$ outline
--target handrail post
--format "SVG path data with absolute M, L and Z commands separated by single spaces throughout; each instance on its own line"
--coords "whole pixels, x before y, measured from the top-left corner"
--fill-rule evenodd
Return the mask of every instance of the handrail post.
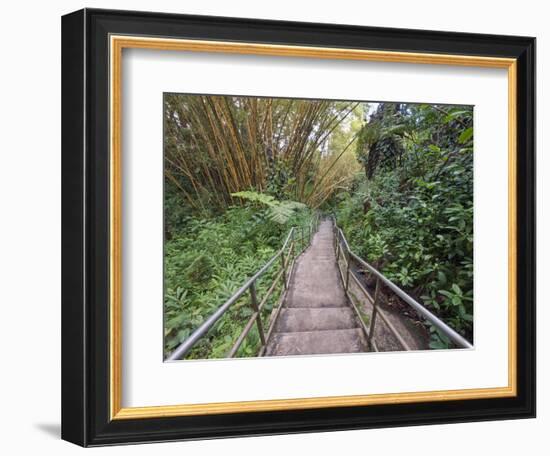
M 338 241 L 337 236 L 338 235 L 337 228 L 335 222 L 333 224 L 333 228 L 334 246 L 334 250 L 336 251 Z
M 345 292 L 347 293 L 349 286 L 349 279 L 351 263 L 351 256 L 348 251 L 347 258 L 346 279 L 345 280 Z
M 336 235 L 335 240 L 336 238 L 336 262 L 338 265 L 339 261 L 340 249 L 341 249 L 340 245 L 339 232 L 337 232 Z
M 292 241 L 290 245 L 289 255 L 287 267 L 289 267 L 290 273 L 291 274 L 287 277 L 287 281 L 285 281 L 285 287 L 289 288 L 288 287 L 290 278 L 292 271 L 291 266 L 293 263 L 295 259 L 295 242 L 293 238 Z
M 253 309 L 257 314 L 256 320 L 261 341 L 262 345 L 266 345 L 265 335 L 263 329 L 260 312 L 259 310 L 256 292 L 255 285 L 253 281 L 249 288 L 251 297 L 251 304 Z
M 372 312 L 370 325 L 368 337 L 368 343 L 369 347 L 371 347 L 374 334 L 374 329 L 376 321 L 376 317 L 378 312 L 378 299 L 380 291 L 380 280 L 381 279 L 377 278 L 375 292 L 373 302 L 373 312 Z
M 283 249 L 281 252 L 281 261 L 283 285 L 286 290 L 287 285 L 286 274 L 286 267 L 287 267 L 285 259 L 285 254 Z M 289 253 L 289 259 L 291 255 L 291 254 L 290 250 Z

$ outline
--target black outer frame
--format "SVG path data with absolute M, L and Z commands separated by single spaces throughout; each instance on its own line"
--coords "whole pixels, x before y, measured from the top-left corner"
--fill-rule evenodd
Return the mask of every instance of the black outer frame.
M 535 38 L 487 35 L 214 17 L 90 9 L 84 9 L 62 17 L 62 438 L 82 446 L 91 446 L 159 441 L 357 429 L 535 417 Z M 517 189 L 518 250 L 517 267 L 518 302 L 517 349 L 518 395 L 514 398 L 488 399 L 345 407 L 318 409 L 110 421 L 109 414 L 109 61 L 108 38 L 110 34 L 138 35 L 378 50 L 506 57 L 518 58 Z

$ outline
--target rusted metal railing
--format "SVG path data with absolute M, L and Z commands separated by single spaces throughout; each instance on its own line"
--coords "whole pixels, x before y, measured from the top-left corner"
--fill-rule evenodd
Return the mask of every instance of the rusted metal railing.
M 315 213 L 307 227 L 291 227 L 280 250 L 222 305 L 167 357 L 166 361 L 174 361 L 184 358 L 190 351 L 211 329 L 239 299 L 248 293 L 250 298 L 250 305 L 253 312 L 248 320 L 241 333 L 225 357 L 231 358 L 235 356 L 252 328 L 256 325 L 261 343 L 259 354 L 263 354 L 278 315 L 289 285 L 296 257 L 302 253 L 310 244 L 313 235 L 317 230 L 319 222 L 319 214 Z M 261 300 L 257 294 L 257 283 L 260 278 L 279 262 L 276 261 L 280 259 L 280 266 L 270 286 Z M 276 289 L 281 280 L 283 289 L 279 298 L 273 309 L 266 332 L 262 320 L 262 312 L 269 299 Z
M 374 331 L 378 318 L 380 318 L 404 350 L 412 350 L 405 340 L 399 333 L 379 305 L 382 284 L 391 291 L 451 340 L 458 348 L 473 348 L 472 344 L 445 323 L 425 307 L 410 296 L 371 265 L 357 255 L 351 250 L 343 232 L 338 226 L 334 217 L 332 217 L 334 233 L 336 258 L 337 266 L 348 298 L 361 323 L 370 348 L 375 351 L 379 351 L 374 336 Z M 349 290 L 350 278 L 355 283 L 362 293 L 372 304 L 372 312 L 370 316 L 369 327 L 365 324 L 361 314 L 353 299 Z M 354 263 L 365 269 L 376 278 L 374 297 L 369 293 L 351 269 Z

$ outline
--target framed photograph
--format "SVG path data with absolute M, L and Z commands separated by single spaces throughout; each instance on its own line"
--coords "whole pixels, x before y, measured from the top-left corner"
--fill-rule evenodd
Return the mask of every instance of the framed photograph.
M 83 446 L 535 417 L 535 38 L 87 9 L 62 17 L 62 438 Z

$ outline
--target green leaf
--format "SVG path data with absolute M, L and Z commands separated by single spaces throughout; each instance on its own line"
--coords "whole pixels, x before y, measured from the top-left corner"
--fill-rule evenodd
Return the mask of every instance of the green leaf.
M 453 294 L 448 291 L 444 290 L 439 290 L 439 293 L 446 297 L 451 299 L 453 296 Z
M 445 117 L 445 122 L 447 122 L 447 123 L 457 118 L 464 116 L 471 116 L 471 111 L 463 110 L 457 110 L 459 111 L 455 111 L 449 114 Z
M 472 138 L 473 134 L 473 127 L 469 127 L 461 133 L 458 139 L 459 142 L 463 144 L 470 140 Z

